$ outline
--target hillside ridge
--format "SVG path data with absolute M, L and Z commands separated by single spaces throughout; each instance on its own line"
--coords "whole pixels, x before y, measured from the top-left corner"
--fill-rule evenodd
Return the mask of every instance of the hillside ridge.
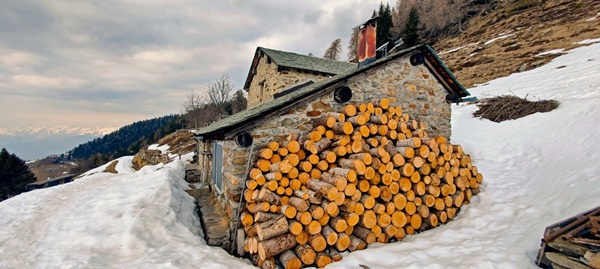
M 462 84 L 467 88 L 518 72 L 529 70 L 541 66 L 557 56 L 562 55 L 560 48 L 565 51 L 584 45 L 577 42 L 589 39 L 600 38 L 600 1 L 572 0 L 515 0 L 513 1 L 504 1 L 491 12 L 472 19 L 465 25 L 466 29 L 456 37 L 440 39 L 433 43 L 433 47 Z M 532 6 L 517 9 L 518 5 L 527 2 Z

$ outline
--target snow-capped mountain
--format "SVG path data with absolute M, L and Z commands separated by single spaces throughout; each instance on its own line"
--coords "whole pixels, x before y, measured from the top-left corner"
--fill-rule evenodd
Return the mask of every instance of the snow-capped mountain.
M 106 135 L 118 129 L 114 127 L 94 128 L 88 128 L 64 126 L 43 127 L 37 126 L 31 126 L 20 128 L 0 128 L 0 147 L 6 148 L 9 152 L 14 153 L 22 159 L 31 160 L 42 158 L 49 155 L 62 154 L 80 144 Z

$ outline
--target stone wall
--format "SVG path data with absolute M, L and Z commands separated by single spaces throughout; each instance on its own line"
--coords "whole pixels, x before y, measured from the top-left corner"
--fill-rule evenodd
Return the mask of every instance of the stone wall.
M 256 67 L 256 73 L 251 82 L 248 94 L 248 107 L 252 107 L 266 101 L 273 100 L 273 95 L 289 87 L 300 83 L 310 78 L 317 80 L 320 80 L 327 77 L 326 76 L 294 69 L 286 69 L 278 72 L 278 66 L 273 62 L 268 60 L 268 56 L 263 54 Z
M 347 85 L 353 90 L 353 96 L 350 102 L 355 104 L 364 103 L 385 97 L 390 99 L 393 105 L 401 105 L 404 112 L 409 114 L 413 119 L 427 123 L 427 131 L 430 136 L 444 136 L 449 138 L 451 134 L 450 126 L 451 108 L 445 101 L 446 92 L 424 65 L 412 66 L 407 59 L 402 58 L 391 62 L 349 79 Z M 306 135 L 312 128 L 312 119 L 318 117 L 325 112 L 339 111 L 346 104 L 339 104 L 333 100 L 333 89 L 321 91 L 322 95 L 306 103 L 302 103 L 278 114 L 270 116 L 256 123 L 251 129 L 247 130 L 254 138 L 254 152 L 264 147 L 271 141 L 283 141 L 292 132 Z M 239 146 L 232 141 L 223 141 L 224 162 L 223 173 L 223 188 L 222 193 L 216 193 L 217 199 L 231 218 L 230 222 L 231 232 L 235 229 L 238 204 L 241 198 L 250 148 L 244 148 Z

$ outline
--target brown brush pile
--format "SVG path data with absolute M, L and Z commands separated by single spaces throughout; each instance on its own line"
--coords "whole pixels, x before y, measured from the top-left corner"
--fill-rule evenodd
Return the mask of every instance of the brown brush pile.
M 499 122 L 521 118 L 537 112 L 547 112 L 551 111 L 559 106 L 559 103 L 555 100 L 550 100 L 530 101 L 525 98 L 521 98 L 513 95 L 504 95 L 486 99 L 484 99 L 476 105 L 480 108 L 472 114 L 475 115 L 473 116 L 488 119 L 495 122 Z

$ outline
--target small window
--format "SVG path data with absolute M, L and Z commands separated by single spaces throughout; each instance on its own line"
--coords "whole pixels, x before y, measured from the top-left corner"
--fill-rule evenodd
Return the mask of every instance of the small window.
M 222 190 L 223 160 L 223 154 L 222 145 L 216 142 L 213 142 L 212 147 L 213 152 L 212 157 L 212 182 L 219 192 L 223 191 Z

